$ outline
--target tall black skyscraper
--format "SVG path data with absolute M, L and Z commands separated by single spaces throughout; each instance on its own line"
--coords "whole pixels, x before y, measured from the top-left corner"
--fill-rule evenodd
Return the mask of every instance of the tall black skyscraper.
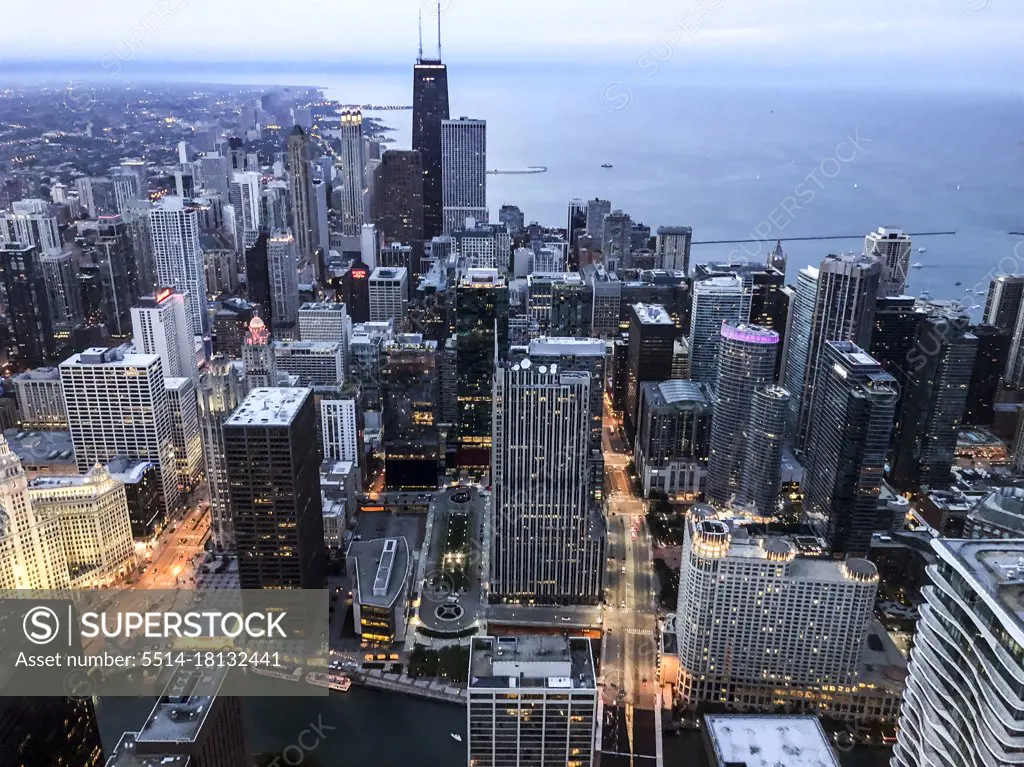
M 319 484 L 319 452 L 312 390 L 301 388 L 257 388 L 252 390 L 223 426 L 224 446 L 231 512 L 239 558 L 239 580 L 242 589 L 279 588 L 322 588 L 325 571 L 322 506 Z
M 267 232 L 261 232 L 253 245 L 245 251 L 246 272 L 247 286 L 249 302 L 253 304 L 256 311 L 268 327 L 272 327 L 270 288 L 270 280 L 268 260 L 268 236 Z
M 389 150 L 383 153 L 380 164 L 375 170 L 373 219 L 386 244 L 397 242 L 411 245 L 424 239 L 424 165 L 419 151 Z
M 440 28 L 440 7 L 438 17 L 438 49 L 436 58 L 425 58 L 422 49 L 422 29 L 419 56 L 414 67 L 412 149 L 420 151 L 423 168 L 423 183 L 424 239 L 430 239 L 441 234 L 443 225 L 442 152 L 442 121 L 449 119 L 447 68 L 441 61 Z
M 0 702 L 0 742 L 3 746 L 0 756 L 0 765 L 14 767 L 51 765 L 63 767 L 98 767 L 104 762 L 99 730 L 92 698 L 40 697 L 1 697 Z
M 670 379 L 674 342 L 678 331 L 664 307 L 659 305 L 637 303 L 629 307 L 630 320 L 627 381 L 625 401 L 624 420 L 628 439 L 632 445 L 635 438 L 639 414 L 640 391 L 645 381 L 659 382 Z
M 963 420 L 964 424 L 973 425 L 992 425 L 994 418 L 994 404 L 1000 381 L 1008 359 L 1011 342 L 1010 332 L 999 327 L 984 324 L 973 327 L 972 333 L 978 338 L 978 350 L 972 373 Z
M 6 296 L 7 312 L 17 350 L 15 365 L 19 370 L 36 367 L 55 360 L 58 351 L 54 331 L 46 284 L 38 247 L 8 243 L 0 247 L 0 272 L 2 276 L 2 286 Z

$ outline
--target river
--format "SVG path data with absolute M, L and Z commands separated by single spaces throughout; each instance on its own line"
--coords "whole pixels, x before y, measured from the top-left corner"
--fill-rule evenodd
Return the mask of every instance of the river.
M 333 694 L 328 698 L 266 698 L 245 700 L 253 753 L 276 753 L 297 742 L 299 734 L 315 724 L 323 730 L 324 738 L 313 752 L 305 753 L 299 762 L 296 749 L 289 749 L 291 767 L 452 767 L 466 763 L 465 744 L 450 738 L 451 732 L 465 736 L 466 715 L 463 707 L 354 686 L 347 694 Z M 133 698 L 107 698 L 99 701 L 98 712 L 105 750 L 109 754 L 123 731 L 140 728 L 152 703 Z M 665 767 L 703 767 L 699 734 L 687 733 L 677 737 L 665 737 Z M 889 752 L 884 749 L 859 749 L 842 755 L 842 767 L 888 767 Z M 303 740 L 309 744 L 312 736 L 307 735 Z

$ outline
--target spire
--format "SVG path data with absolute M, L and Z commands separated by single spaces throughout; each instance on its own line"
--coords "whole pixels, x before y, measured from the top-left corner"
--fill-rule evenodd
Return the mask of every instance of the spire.
M 441 53 L 442 48 L 441 41 L 441 17 L 442 13 L 440 0 L 437 1 L 437 6 L 437 56 L 439 62 L 442 58 Z
M 420 8 L 418 16 L 419 36 L 418 61 L 422 61 L 423 57 L 423 41 L 422 18 L 422 8 Z

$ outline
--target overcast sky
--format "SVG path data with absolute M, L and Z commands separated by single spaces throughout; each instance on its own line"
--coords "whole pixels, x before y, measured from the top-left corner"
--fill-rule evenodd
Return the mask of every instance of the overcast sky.
M 585 62 L 634 61 L 646 53 L 671 52 L 676 65 L 688 55 L 710 60 L 799 63 L 903 60 L 941 63 L 946 69 L 990 67 L 994 73 L 1018 73 L 1024 56 L 1024 1 L 1017 0 L 646 0 L 441 0 L 446 60 L 540 61 L 572 59 Z M 432 0 L 226 0 L 51 0 L 41 3 L 17 0 L 4 3 L 4 27 L 17 33 L 6 35 L 0 59 L 87 60 L 114 55 L 123 60 L 284 61 L 392 61 L 402 65 L 415 55 L 418 11 L 423 7 L 426 47 L 432 49 L 435 25 Z

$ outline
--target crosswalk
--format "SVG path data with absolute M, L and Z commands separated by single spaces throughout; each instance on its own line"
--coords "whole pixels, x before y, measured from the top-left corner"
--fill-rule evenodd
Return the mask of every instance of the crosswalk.
M 625 633 L 633 635 L 648 636 L 655 636 L 654 631 L 648 629 L 632 628 L 628 628 L 624 629 Z

